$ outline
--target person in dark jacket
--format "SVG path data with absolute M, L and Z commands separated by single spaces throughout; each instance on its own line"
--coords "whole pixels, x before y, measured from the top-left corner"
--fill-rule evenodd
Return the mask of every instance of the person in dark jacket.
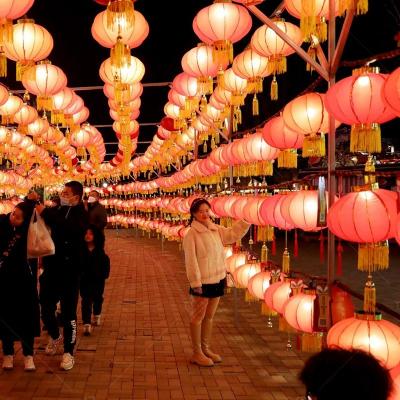
M 89 214 L 89 223 L 95 226 L 102 231 L 104 230 L 107 225 L 107 212 L 105 208 L 99 201 L 100 196 L 98 192 L 94 190 L 89 192 L 89 196 L 87 201 L 87 205 Z
M 85 267 L 81 279 L 80 294 L 81 292 L 81 304 L 82 318 L 84 326 L 84 335 L 91 335 L 91 323 L 92 311 L 94 316 L 95 325 L 100 326 L 102 306 L 104 300 L 103 296 L 105 285 L 105 280 L 109 277 L 110 269 L 110 260 L 104 250 L 104 234 L 95 225 L 90 225 L 86 232 L 85 238 L 87 249 L 85 256 Z
M 21 341 L 26 371 L 35 371 L 35 366 L 33 358 L 34 350 L 34 337 L 40 336 L 40 317 L 38 296 L 34 277 L 28 263 L 27 256 L 27 234 L 33 206 L 25 201 L 17 205 L 11 214 L 0 216 L 0 336 L 3 347 L 3 369 L 9 370 L 13 369 L 14 349 L 14 341 Z
M 51 228 L 52 236 L 55 246 L 55 256 L 43 257 L 43 272 L 40 278 L 40 299 L 43 323 L 47 328 L 50 338 L 45 351 L 48 355 L 57 355 L 59 346 L 63 341 L 64 347 L 64 353 L 60 367 L 65 370 L 72 369 L 75 361 L 73 355 L 77 332 L 77 318 L 76 313 L 79 294 L 79 281 L 84 263 L 85 243 L 84 238 L 88 223 L 88 216 L 82 202 L 83 190 L 82 184 L 76 181 L 67 182 L 60 196 L 61 207 L 45 208 L 42 204 L 36 207 L 47 225 Z M 60 301 L 64 339 L 60 334 L 55 313 L 58 301 Z

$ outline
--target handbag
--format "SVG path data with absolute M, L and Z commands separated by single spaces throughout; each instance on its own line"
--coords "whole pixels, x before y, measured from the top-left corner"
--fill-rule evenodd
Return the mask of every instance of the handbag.
M 27 243 L 27 252 L 28 258 L 34 258 L 47 256 L 55 254 L 55 246 L 51 236 L 50 232 L 43 219 L 34 209 L 28 230 Z

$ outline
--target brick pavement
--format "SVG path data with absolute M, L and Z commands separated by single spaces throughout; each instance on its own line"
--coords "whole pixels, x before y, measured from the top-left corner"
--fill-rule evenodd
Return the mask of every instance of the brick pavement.
M 210 368 L 201 368 L 187 363 L 191 353 L 188 326 L 189 299 L 182 255 L 176 243 L 167 242 L 162 253 L 160 241 L 141 237 L 136 238 L 133 231 L 107 231 L 107 248 L 112 260 L 111 278 L 107 281 L 102 327 L 95 327 L 91 337 L 82 337 L 80 328 L 76 356 L 76 364 L 73 370 L 66 372 L 59 370 L 60 356 L 50 357 L 44 355 L 45 336 L 38 340 L 35 359 L 37 372 L 27 373 L 22 370 L 23 361 L 21 351 L 17 353 L 15 370 L 8 372 L 0 371 L 0 400 L 21 400 L 78 399 L 83 400 L 174 399 L 197 400 L 215 399 L 260 400 L 293 400 L 301 397 L 304 391 L 297 379 L 297 374 L 308 355 L 285 351 L 287 336 L 273 328 L 267 328 L 266 318 L 260 315 L 258 304 L 244 302 L 242 291 L 225 296 L 217 313 L 214 346 L 224 357 L 223 364 Z

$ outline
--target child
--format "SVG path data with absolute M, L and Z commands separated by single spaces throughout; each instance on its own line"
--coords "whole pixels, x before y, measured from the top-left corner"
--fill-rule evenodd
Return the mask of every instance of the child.
M 92 225 L 87 230 L 85 236 L 85 240 L 87 247 L 87 251 L 85 257 L 85 264 L 81 279 L 80 291 L 81 299 L 81 308 L 84 327 L 84 335 L 88 337 L 91 333 L 91 316 L 93 311 L 95 321 L 95 325 L 99 326 L 100 322 L 103 299 L 103 295 L 105 284 L 105 280 L 109 277 L 110 267 L 110 261 L 104 250 L 104 243 L 105 241 L 104 234 L 96 227 Z

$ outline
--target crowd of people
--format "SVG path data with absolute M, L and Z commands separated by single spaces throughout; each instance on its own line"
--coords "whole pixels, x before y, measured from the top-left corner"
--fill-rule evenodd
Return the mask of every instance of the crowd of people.
M 26 371 L 34 371 L 34 338 L 40 335 L 41 328 L 40 319 L 49 336 L 49 340 L 45 349 L 47 355 L 63 354 L 60 367 L 66 371 L 74 367 L 74 351 L 77 335 L 77 307 L 80 294 L 85 335 L 90 335 L 93 315 L 95 325 L 100 325 L 105 281 L 109 277 L 110 261 L 104 250 L 104 229 L 107 224 L 107 213 L 99 202 L 99 192 L 91 191 L 87 200 L 83 201 L 83 185 L 76 181 L 67 182 L 59 197 L 60 203 L 52 207 L 45 207 L 41 202 L 38 194 L 32 191 L 24 201 L 18 204 L 10 214 L 0 216 L 0 336 L 3 352 L 3 369 L 9 370 L 14 368 L 14 341 L 21 341 L 24 358 L 24 367 Z M 28 230 L 32 218 L 36 218 L 39 214 L 50 230 L 55 249 L 54 254 L 41 258 L 41 268 L 38 270 L 38 260 L 28 258 L 27 249 Z M 58 305 L 61 312 L 61 324 L 57 317 L 56 312 Z M 39 274 L 39 293 L 36 281 Z

